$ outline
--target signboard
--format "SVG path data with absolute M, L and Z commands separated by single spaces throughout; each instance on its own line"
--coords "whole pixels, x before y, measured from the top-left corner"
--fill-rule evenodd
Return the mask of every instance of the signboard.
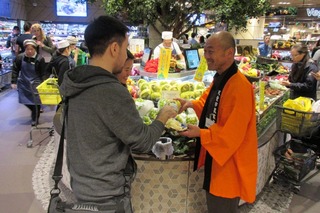
M 312 7 L 307 7 L 303 8 L 298 8 L 297 17 L 299 18 L 303 18 L 316 19 L 314 20 L 320 19 L 320 8 Z
M 170 65 L 171 56 L 172 50 L 170 49 L 164 48 L 160 48 L 160 55 L 158 65 L 158 71 L 157 75 L 158 79 L 164 79 L 168 78 L 169 71 Z

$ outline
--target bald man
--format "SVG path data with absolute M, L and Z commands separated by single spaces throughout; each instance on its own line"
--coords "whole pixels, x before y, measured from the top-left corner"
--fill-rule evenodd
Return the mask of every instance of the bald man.
M 209 70 L 215 70 L 216 72 L 214 79 L 210 86 L 198 100 L 190 100 L 179 99 L 181 106 L 180 113 L 188 108 L 193 108 L 196 112 L 199 119 L 199 125 L 188 125 L 187 131 L 179 133 L 184 136 L 197 138 L 195 157 L 194 169 L 198 169 L 203 166 L 205 171 L 203 187 L 206 191 L 208 212 L 218 212 L 239 213 L 238 207 L 240 199 L 251 203 L 255 201 L 256 193 L 257 165 L 257 138 L 254 94 L 250 83 L 246 78 L 239 70 L 234 60 L 235 50 L 235 42 L 233 36 L 228 32 L 222 31 L 209 37 L 204 47 L 204 55 L 206 59 Z

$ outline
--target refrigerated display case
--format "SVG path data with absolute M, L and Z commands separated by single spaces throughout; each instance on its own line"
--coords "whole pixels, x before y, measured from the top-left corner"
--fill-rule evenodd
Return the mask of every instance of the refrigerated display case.
M 2 62 L 0 70 L 0 90 L 11 83 L 11 71 L 12 73 L 11 66 L 12 68 L 11 48 L 6 48 L 6 44 L 8 36 L 10 35 L 14 26 L 17 26 L 17 20 L 0 19 L 0 53 L 2 60 Z

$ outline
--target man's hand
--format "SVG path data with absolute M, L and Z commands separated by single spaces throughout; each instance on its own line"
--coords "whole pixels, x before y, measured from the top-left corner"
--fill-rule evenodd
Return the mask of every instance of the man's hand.
M 178 113 L 179 114 L 184 111 L 188 108 L 193 108 L 193 106 L 192 102 L 184 99 L 179 98 L 175 98 L 177 99 L 173 99 L 179 101 L 181 105 L 181 106 Z
M 11 88 L 13 89 L 17 89 L 17 84 L 11 84 Z
M 172 118 L 176 117 L 177 113 L 175 109 L 172 106 L 166 105 L 159 111 L 157 118 L 155 119 L 160 121 L 165 125 L 167 121 L 171 118 Z
M 180 135 L 183 136 L 190 138 L 200 137 L 200 128 L 198 126 L 194 125 L 188 124 L 188 129 L 185 131 L 179 132 Z

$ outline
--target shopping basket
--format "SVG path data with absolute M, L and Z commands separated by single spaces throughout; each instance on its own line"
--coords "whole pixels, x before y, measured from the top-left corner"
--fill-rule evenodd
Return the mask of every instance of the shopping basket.
M 278 147 L 274 152 L 276 158 L 277 164 L 277 168 L 274 174 L 280 178 L 280 177 L 285 180 L 295 184 L 298 184 L 309 172 L 315 168 L 315 165 L 317 156 L 315 152 L 306 144 L 298 140 L 293 139 Z M 305 151 L 301 152 L 296 151 L 293 145 L 297 146 L 304 147 Z M 289 155 L 288 151 L 290 148 L 293 152 Z
M 44 81 L 38 86 L 36 88 L 39 94 L 41 102 L 44 105 L 57 105 L 61 102 L 61 98 L 58 86 L 58 79 L 56 78 L 49 78 Z
M 278 124 L 281 131 L 287 133 L 288 133 L 294 136 L 303 137 L 310 137 L 313 133 L 320 125 L 320 113 L 312 112 L 306 112 L 293 109 L 280 106 L 276 105 L 277 111 Z

